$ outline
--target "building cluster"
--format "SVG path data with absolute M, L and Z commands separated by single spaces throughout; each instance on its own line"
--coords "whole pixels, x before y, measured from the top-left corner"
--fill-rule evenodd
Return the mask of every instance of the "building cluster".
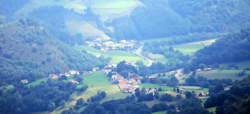
M 68 70 L 70 71 L 63 73 L 58 74 L 60 75 L 56 74 L 50 74 L 49 77 L 50 79 L 55 80 L 63 76 L 68 77 L 72 77 L 76 75 L 80 75 L 80 71 L 76 70 Z M 73 79 L 69 79 L 68 81 L 74 84 L 79 84 L 79 82 Z
M 95 40 L 87 41 L 86 42 L 87 45 L 91 47 L 93 47 L 100 50 L 106 52 L 104 51 L 115 50 L 122 50 L 133 49 L 136 43 L 135 41 L 131 40 L 122 40 L 118 42 L 115 42 L 109 39 L 96 38 Z
M 112 82 L 116 83 L 120 89 L 122 91 L 120 92 L 129 93 L 134 93 L 137 88 L 139 88 L 138 84 L 142 83 L 141 82 L 140 79 L 142 78 L 138 76 L 134 76 L 134 74 L 129 74 L 129 79 L 126 79 L 122 76 L 117 73 L 114 73 L 111 78 Z

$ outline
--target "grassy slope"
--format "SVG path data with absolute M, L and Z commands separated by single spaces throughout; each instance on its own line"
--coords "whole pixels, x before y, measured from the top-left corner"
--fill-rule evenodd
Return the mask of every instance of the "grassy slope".
M 216 41 L 216 39 L 211 39 L 213 40 L 208 40 L 196 42 L 187 43 L 178 45 L 174 45 L 173 48 L 185 54 L 192 54 L 205 47 L 206 46 L 210 45 Z
M 196 76 L 197 74 L 197 76 L 201 76 L 205 77 L 209 79 L 228 79 L 237 80 L 242 79 L 246 76 L 241 76 L 241 77 L 237 75 L 243 70 L 212 70 L 210 71 L 203 71 L 197 72 Z M 247 71 L 246 74 L 249 75 L 250 75 L 250 71 Z
M 250 61 L 244 61 L 242 62 L 238 62 L 228 63 L 222 64 L 219 66 L 224 67 L 236 66 L 240 69 L 243 69 L 250 68 Z
M 47 82 L 48 78 L 41 78 L 43 79 L 39 79 L 33 82 L 28 84 L 27 86 L 29 87 L 33 87 L 38 85 L 44 82 Z
M 78 99 L 82 98 L 85 100 L 86 100 L 92 96 L 96 95 L 98 91 L 104 91 L 107 93 L 107 97 L 101 102 L 116 99 L 120 99 L 124 98 L 130 94 L 127 94 L 121 93 L 117 85 L 112 85 L 112 84 L 108 79 L 103 72 L 99 71 L 97 72 L 95 72 L 89 75 L 84 76 L 82 77 L 84 80 L 82 84 L 87 85 L 88 85 L 88 89 L 83 93 L 79 95 L 75 94 L 72 96 L 73 100 L 67 103 L 66 104 L 64 107 L 60 107 L 58 108 L 54 111 L 51 113 L 55 113 L 58 114 L 65 110 L 69 109 L 69 108 L 73 107 Z
M 111 62 L 116 63 L 118 63 L 125 60 L 125 61 L 132 62 L 142 61 L 145 64 L 147 64 L 147 61 L 140 57 L 128 52 L 122 51 L 113 51 L 103 52 L 90 47 L 84 46 L 80 46 L 82 47 L 77 47 L 78 49 L 87 51 L 89 53 L 96 56 L 102 56 L 106 58 L 111 58 Z

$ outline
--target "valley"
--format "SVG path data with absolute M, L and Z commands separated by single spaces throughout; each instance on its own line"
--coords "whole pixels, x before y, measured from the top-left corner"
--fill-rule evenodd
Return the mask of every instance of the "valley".
M 248 114 L 250 110 L 250 76 L 250 13 L 249 0 L 187 0 L 181 1 L 173 0 L 67 0 L 0 0 L 0 114 Z

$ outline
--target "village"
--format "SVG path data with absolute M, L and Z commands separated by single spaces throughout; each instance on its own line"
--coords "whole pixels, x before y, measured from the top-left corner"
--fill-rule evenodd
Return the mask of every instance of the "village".
M 60 78 L 61 77 L 67 77 L 66 79 L 70 82 L 76 85 L 81 84 L 78 81 L 70 77 L 80 76 L 78 75 L 85 76 L 86 76 L 95 72 L 101 71 L 104 72 L 107 77 L 109 77 L 111 82 L 119 87 L 120 91 L 120 92 L 125 93 L 135 94 L 136 89 L 142 90 L 140 89 L 145 89 L 146 93 L 155 95 L 158 92 L 159 88 L 146 88 L 146 89 L 139 86 L 139 84 L 142 84 L 141 80 L 146 78 L 149 79 L 155 79 L 158 77 L 155 75 L 148 76 L 146 77 L 140 76 L 135 73 L 129 73 L 127 78 L 126 78 L 118 73 L 115 69 L 117 68 L 117 64 L 113 63 L 108 63 L 108 64 L 103 67 L 104 68 L 96 67 L 92 68 L 92 70 L 91 71 L 87 71 L 69 70 L 68 72 L 57 74 L 51 74 L 47 77 L 52 80 L 56 80 Z M 182 69 L 178 69 L 167 73 L 174 75 L 178 80 L 185 78 L 185 74 L 184 74 Z M 173 88 L 175 92 L 180 94 L 184 94 L 185 88 L 184 88 L 180 86 L 180 87 Z M 208 92 L 198 92 L 200 93 L 195 93 L 197 97 L 204 98 L 204 97 L 208 97 Z M 24 84 L 28 84 L 30 82 L 26 79 L 19 81 Z M 205 68 L 203 69 L 198 69 L 197 71 L 203 70 L 207 71 L 212 69 L 208 68 Z M 132 63 L 126 62 L 126 64 L 131 65 L 135 65 Z
M 97 39 L 93 40 L 86 41 L 86 44 L 90 47 L 92 47 L 96 49 L 100 50 L 104 52 L 112 50 L 130 50 L 135 48 L 136 41 L 132 40 L 121 40 L 117 42 L 111 40 L 106 38 L 107 39 L 101 38 L 95 38 Z

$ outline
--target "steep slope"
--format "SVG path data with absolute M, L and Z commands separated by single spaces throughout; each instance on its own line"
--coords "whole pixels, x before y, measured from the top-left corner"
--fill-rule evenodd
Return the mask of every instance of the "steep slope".
M 103 63 L 93 56 L 90 55 L 85 52 L 81 52 L 77 51 L 73 48 L 68 45 L 61 42 L 54 37 L 42 27 L 30 20 L 21 20 L 17 22 L 10 22 L 5 24 L 1 24 L 0 27 L 0 74 L 2 79 L 10 79 L 8 80 L 23 78 L 29 78 L 46 76 L 50 73 L 61 73 L 73 69 L 84 70 L 89 69 L 94 66 Z

